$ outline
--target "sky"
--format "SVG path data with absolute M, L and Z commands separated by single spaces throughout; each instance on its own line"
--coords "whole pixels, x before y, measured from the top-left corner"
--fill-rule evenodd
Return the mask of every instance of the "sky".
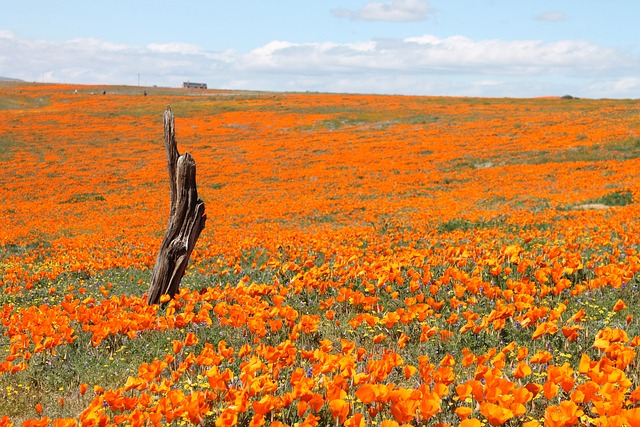
M 230 1 L 102 0 L 0 0 L 0 76 L 38 82 L 179 87 L 186 81 L 206 83 L 212 89 L 458 96 L 506 97 L 573 96 L 587 98 L 640 98 L 640 0 L 234 0 Z

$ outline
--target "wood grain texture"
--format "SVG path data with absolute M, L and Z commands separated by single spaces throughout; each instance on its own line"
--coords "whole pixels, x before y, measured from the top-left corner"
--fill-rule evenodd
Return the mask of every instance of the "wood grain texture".
M 158 304 L 161 296 L 166 294 L 172 297 L 178 292 L 182 278 L 187 267 L 189 259 L 198 238 L 205 226 L 206 218 L 204 202 L 198 198 L 196 182 L 196 164 L 193 158 L 189 153 L 179 154 L 175 134 L 175 120 L 169 105 L 163 116 L 164 128 L 164 141 L 168 165 L 170 192 L 170 214 L 166 232 L 161 245 L 152 274 L 147 300 L 148 304 Z

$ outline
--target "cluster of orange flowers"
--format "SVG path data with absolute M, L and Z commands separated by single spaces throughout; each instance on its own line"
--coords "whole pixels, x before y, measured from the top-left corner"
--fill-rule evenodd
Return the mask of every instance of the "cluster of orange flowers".
M 527 426 L 640 426 L 640 380 L 636 347 L 640 343 L 637 306 L 640 236 L 637 199 L 640 150 L 637 117 L 640 102 L 548 99 L 502 100 L 381 96 L 202 92 L 196 95 L 162 88 L 143 97 L 133 88 L 103 88 L 13 84 L 0 87 L 0 96 L 13 100 L 0 130 L 3 175 L 0 241 L 0 276 L 4 359 L 0 359 L 0 382 L 28 371 L 36 357 L 55 357 L 67 346 L 105 347 L 106 343 L 131 343 L 157 333 L 177 334 L 165 355 L 145 361 L 115 387 L 82 383 L 75 392 L 87 405 L 73 417 L 52 418 L 34 401 L 36 416 L 24 420 L 22 426 L 75 426 L 195 424 L 236 425 L 424 425 L 497 426 L 512 422 Z M 190 151 L 196 160 L 199 193 L 207 205 L 209 222 L 198 242 L 181 293 L 161 306 L 147 307 L 140 285 L 123 295 L 112 295 L 111 284 L 91 285 L 89 279 L 116 269 L 147 270 L 152 267 L 168 214 L 168 191 L 160 115 L 169 102 L 175 114 L 179 151 Z M 28 305 L 28 296 L 45 288 L 46 298 Z M 4 416 L 0 425 L 12 425 L 12 417 Z

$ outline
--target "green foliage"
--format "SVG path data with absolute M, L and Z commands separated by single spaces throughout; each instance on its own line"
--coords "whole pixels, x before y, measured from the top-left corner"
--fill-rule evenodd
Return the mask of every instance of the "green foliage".
M 103 195 L 99 193 L 80 193 L 74 195 L 68 199 L 60 203 L 80 203 L 90 201 L 104 201 L 105 199 Z
M 482 219 L 475 221 L 471 221 L 464 218 L 454 218 L 443 223 L 438 228 L 438 232 L 450 232 L 458 230 L 465 231 L 476 229 L 482 229 L 493 228 L 505 224 L 505 219 L 501 217 L 486 220 Z
M 633 194 L 628 190 L 622 190 L 609 193 L 601 197 L 589 201 L 586 203 L 601 204 L 608 206 L 625 206 L 633 203 Z
M 24 94 L 17 90 L 13 96 L 4 97 L 0 98 L 0 110 L 16 110 L 21 109 L 40 108 L 45 106 L 49 104 L 50 100 L 46 97 L 40 97 L 36 98 L 28 96 Z

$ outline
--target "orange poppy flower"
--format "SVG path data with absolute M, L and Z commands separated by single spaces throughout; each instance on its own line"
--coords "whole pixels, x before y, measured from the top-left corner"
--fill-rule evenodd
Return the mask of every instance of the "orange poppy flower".
M 640 427 L 640 408 L 632 408 L 630 409 L 623 409 L 622 411 L 622 415 L 624 418 L 627 424 L 631 427 Z
M 627 306 L 624 301 L 623 301 L 620 299 L 618 299 L 616 303 L 615 303 L 613 307 L 613 311 L 616 312 L 623 310 L 627 308 Z
M 404 375 L 406 379 L 409 379 L 411 377 L 418 371 L 416 367 L 411 365 L 405 365 L 403 368 Z
M 172 343 L 172 351 L 176 354 L 180 353 L 180 352 L 182 349 L 184 343 L 181 341 L 177 340 L 173 340 Z
M 84 383 L 83 383 L 79 385 L 79 391 L 81 395 L 84 395 L 88 388 L 88 384 Z
M 198 343 L 199 339 L 197 337 L 193 332 L 188 332 L 184 340 L 184 344 L 187 346 L 192 346 Z
M 366 425 L 364 416 L 360 413 L 355 413 L 353 416 L 345 420 L 344 425 L 346 427 L 365 427 L 365 424 Z
M 38 420 L 32 419 L 28 419 L 22 422 L 22 426 L 25 427 L 48 427 L 52 420 L 45 416 L 45 417 L 42 418 Z
M 518 362 L 518 364 L 516 368 L 513 373 L 514 377 L 520 379 L 525 377 L 531 375 L 532 371 L 530 367 L 527 363 L 520 361 L 522 362 Z
M 216 427 L 228 427 L 236 425 L 238 420 L 238 414 L 236 410 L 231 408 L 225 408 L 222 412 L 218 418 L 216 418 L 215 423 Z
M 530 359 L 530 363 L 535 364 L 542 364 L 547 363 L 553 359 L 553 355 L 550 352 L 546 351 L 538 350 Z
M 563 326 L 561 330 L 562 330 L 563 335 L 566 337 L 569 342 L 572 342 L 576 340 L 579 336 L 578 331 L 584 329 L 583 327 L 578 325 L 573 325 L 575 326 Z
M 441 411 L 440 398 L 437 394 L 433 393 L 424 393 L 421 400 L 419 402 L 419 408 L 420 414 L 423 419 L 428 419 L 437 413 Z
M 344 423 L 350 411 L 350 404 L 343 399 L 334 399 L 329 402 L 329 408 L 333 417 L 337 419 L 339 423 Z
M 373 342 L 376 344 L 380 343 L 382 341 L 387 338 L 386 334 L 382 333 L 380 333 L 373 338 Z
M 462 420 L 466 419 L 470 416 L 473 411 L 473 409 L 465 406 L 460 406 L 462 407 L 457 407 L 454 411 L 458 417 Z
M 545 410 L 544 416 L 545 422 L 545 426 L 554 427 L 564 427 L 576 425 L 579 417 L 583 415 L 583 410 L 572 401 L 562 401 L 558 406 L 548 406 Z
M 538 325 L 532 336 L 532 340 L 536 340 L 545 334 L 549 334 L 553 335 L 558 331 L 558 327 L 555 321 L 549 322 L 543 322 Z
M 500 405 L 485 401 L 480 404 L 480 413 L 485 416 L 488 422 L 493 426 L 498 426 L 503 424 L 515 416 L 512 411 Z

